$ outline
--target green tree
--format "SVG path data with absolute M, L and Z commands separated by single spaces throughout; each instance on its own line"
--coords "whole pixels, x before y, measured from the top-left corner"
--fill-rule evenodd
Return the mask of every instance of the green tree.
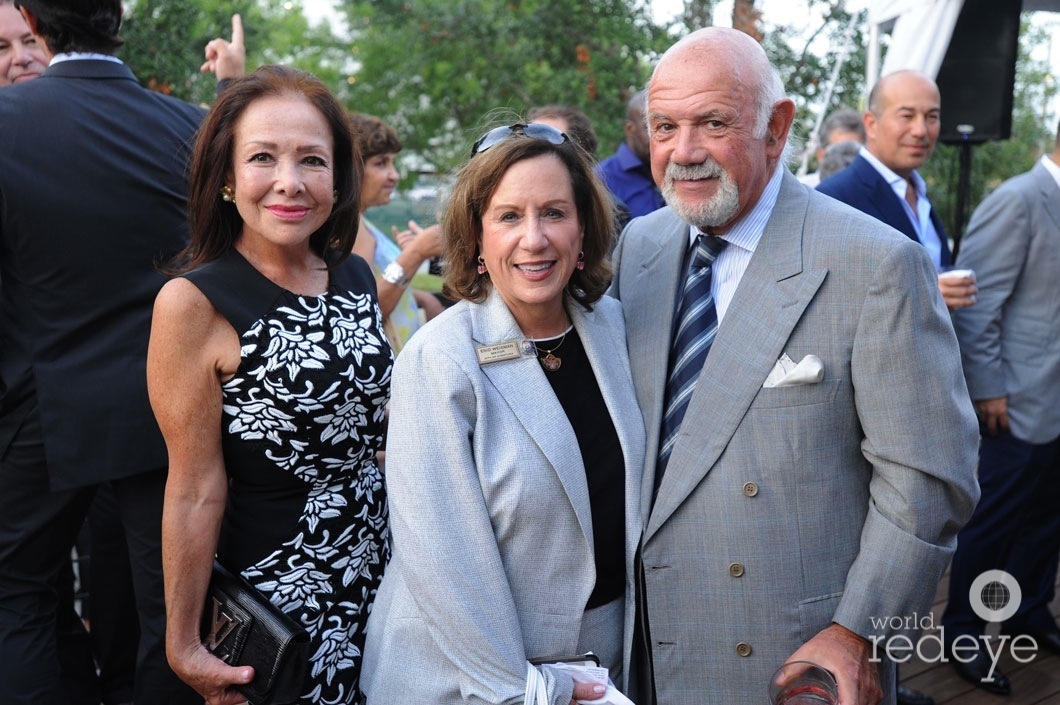
M 215 95 L 216 78 L 199 72 L 206 43 L 216 36 L 230 37 L 231 14 L 240 13 L 244 23 L 248 70 L 265 63 L 289 64 L 316 74 L 335 90 L 340 89 L 349 58 L 348 41 L 334 35 L 328 27 L 321 25 L 311 27 L 297 2 L 258 2 L 254 0 L 185 0 L 174 2 L 167 0 L 136 0 L 126 12 L 122 29 L 125 44 L 120 55 L 144 84 L 151 88 L 193 102 L 210 103 Z
M 421 0 L 345 0 L 358 68 L 350 78 L 349 105 L 356 110 L 380 115 L 395 125 L 408 149 L 444 173 L 467 157 L 467 149 L 489 119 L 513 119 L 535 105 L 558 102 L 577 106 L 590 117 L 600 138 L 602 154 L 610 153 L 622 139 L 622 123 L 629 94 L 645 84 L 649 71 L 649 59 L 669 42 L 663 30 L 651 23 L 648 5 L 642 0 Z

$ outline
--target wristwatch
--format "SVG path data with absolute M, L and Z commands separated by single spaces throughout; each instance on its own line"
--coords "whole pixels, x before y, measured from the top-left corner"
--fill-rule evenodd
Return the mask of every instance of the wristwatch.
M 382 274 L 383 280 L 396 286 L 403 287 L 407 286 L 410 281 L 403 268 L 398 262 L 394 261 L 387 265 Z

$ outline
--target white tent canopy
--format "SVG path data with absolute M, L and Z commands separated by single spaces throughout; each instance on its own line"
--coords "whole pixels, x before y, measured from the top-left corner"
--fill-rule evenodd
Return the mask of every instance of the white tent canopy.
M 901 69 L 915 69 L 931 77 L 937 77 L 951 39 L 964 0 L 874 0 L 869 8 L 869 44 L 867 62 L 867 85 L 872 86 L 880 76 Z M 1022 0 L 1023 11 L 1049 11 L 1060 12 L 1060 0 Z M 880 34 L 889 31 L 891 35 L 890 46 L 881 71 L 880 64 Z

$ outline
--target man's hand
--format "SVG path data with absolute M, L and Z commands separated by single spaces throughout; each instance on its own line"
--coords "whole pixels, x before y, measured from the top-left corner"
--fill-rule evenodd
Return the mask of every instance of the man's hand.
M 989 399 L 975 400 L 974 405 L 978 416 L 989 436 L 995 436 L 1002 431 L 1008 431 L 1009 427 L 1007 412 L 1007 396 Z
M 837 679 L 839 694 L 839 705 L 877 705 L 883 696 L 876 665 L 870 661 L 872 651 L 870 642 L 859 635 L 834 623 L 808 641 L 791 656 L 788 661 L 808 661 L 816 663 L 833 673 Z
M 206 44 L 205 51 L 206 60 L 199 70 L 204 73 L 213 72 L 219 80 L 242 77 L 245 72 L 245 66 L 246 52 L 244 44 L 244 33 L 240 14 L 234 14 L 231 19 L 232 25 L 231 41 L 217 37 Z
M 941 272 L 938 278 L 939 290 L 949 310 L 971 306 L 975 303 L 978 290 L 974 274 L 963 276 L 952 276 L 958 272 Z

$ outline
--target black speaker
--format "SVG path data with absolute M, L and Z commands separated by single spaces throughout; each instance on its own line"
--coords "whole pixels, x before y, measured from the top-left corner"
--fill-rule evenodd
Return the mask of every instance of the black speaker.
M 977 143 L 1010 138 L 1021 6 L 1019 0 L 965 0 L 936 80 L 941 96 L 941 141 L 946 144 Z

